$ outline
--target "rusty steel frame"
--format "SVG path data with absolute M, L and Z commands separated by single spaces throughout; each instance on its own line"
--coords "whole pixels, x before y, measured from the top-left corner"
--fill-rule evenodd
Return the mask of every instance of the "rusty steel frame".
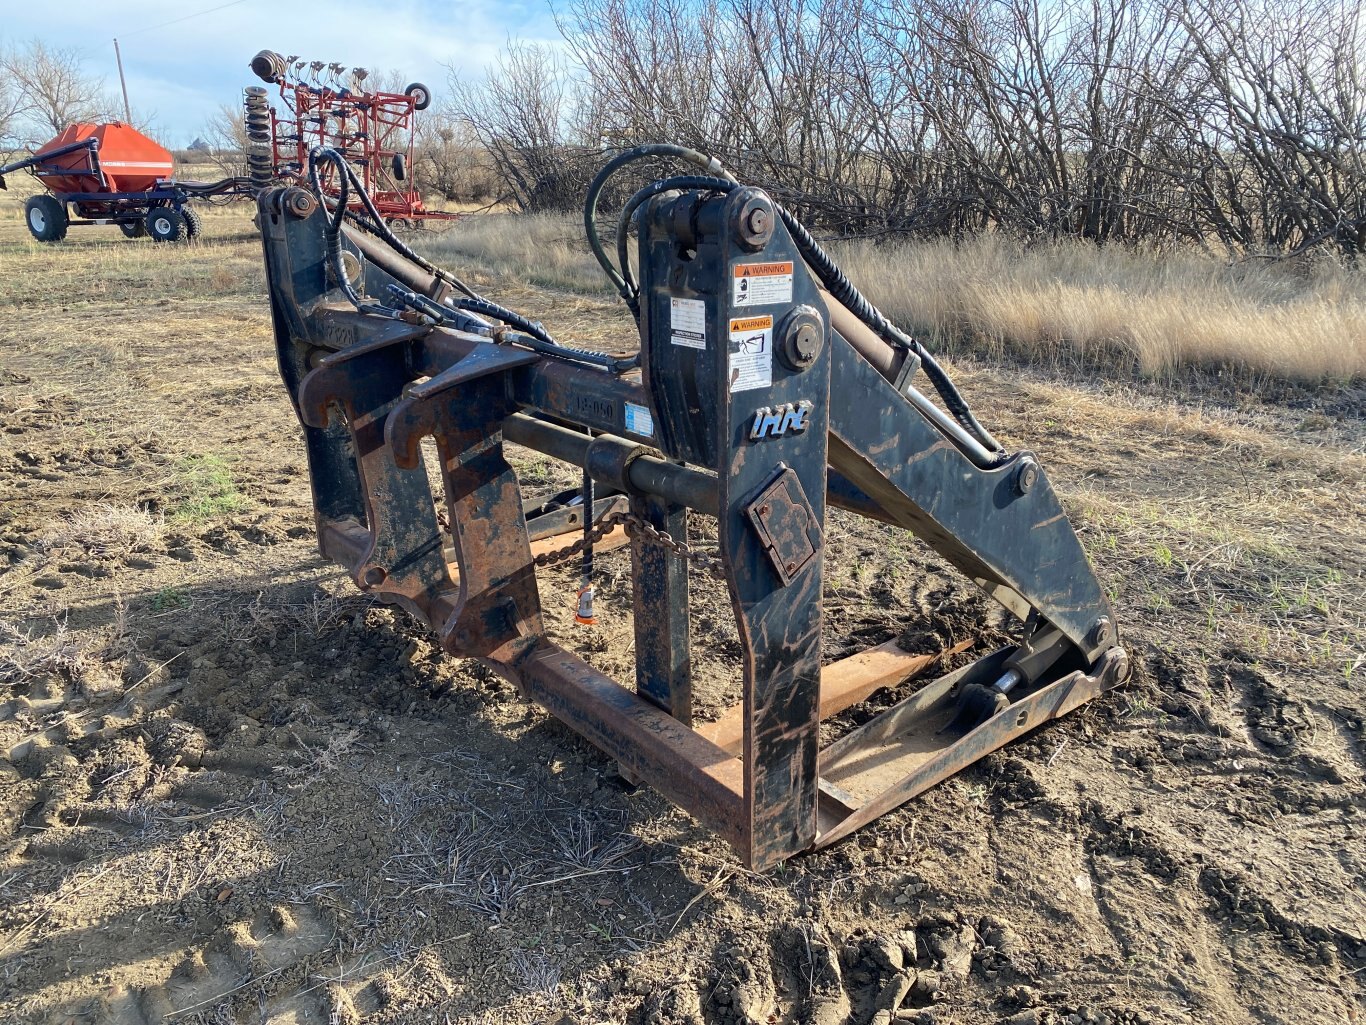
M 479 334 L 357 312 L 331 278 L 317 204 L 290 201 L 290 189 L 263 193 L 260 214 L 280 370 L 304 428 L 321 552 L 349 569 L 356 586 L 431 625 L 446 652 L 482 661 L 619 763 L 624 776 L 653 786 L 732 843 L 746 864 L 759 869 L 838 840 L 1007 742 L 1118 684 L 1128 672 L 1111 611 L 1042 469 L 1027 451 L 983 468 L 921 408 L 923 401 L 829 300 L 777 219 L 758 232 L 752 215 L 768 198 L 751 188 L 726 196 L 664 194 L 639 211 L 642 371 L 620 375 Z M 743 650 L 743 701 L 714 722 L 693 726 L 687 561 L 678 551 L 631 538 L 637 672 L 631 687 L 610 679 L 546 636 L 534 561 L 584 526 L 580 516 L 527 520 L 517 477 L 503 450 L 509 441 L 579 466 L 616 492 L 592 511 L 623 510 L 684 542 L 691 514 L 717 517 L 722 567 Z M 908 528 L 1025 622 L 1022 641 L 940 678 L 821 751 L 819 723 L 884 688 L 898 685 L 965 647 L 926 657 L 884 644 L 823 667 L 821 649 L 824 534 L 827 504 Z M 441 300 L 444 284 L 349 229 L 343 243 L 361 269 L 354 284 L 372 296 L 394 283 Z M 966 687 L 987 688 L 1012 671 L 1019 678 L 999 713 L 956 730 L 952 719 Z M 735 324 L 768 325 L 769 358 L 752 388 L 737 387 Z M 790 291 L 758 306 L 740 303 L 732 281 L 760 265 L 792 268 Z M 701 346 L 676 343 L 670 318 L 677 300 L 692 302 L 708 329 Z M 438 514 L 420 443 L 432 438 L 446 499 L 443 522 Z M 628 543 L 619 527 L 601 546 Z

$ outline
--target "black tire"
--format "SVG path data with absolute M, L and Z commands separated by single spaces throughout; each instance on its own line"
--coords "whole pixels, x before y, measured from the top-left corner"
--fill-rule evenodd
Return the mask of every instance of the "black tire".
M 406 159 L 404 154 L 400 153 L 394 153 L 392 160 L 392 170 L 394 178 L 400 182 L 406 180 Z
M 158 206 L 149 210 L 145 219 L 147 233 L 157 243 L 173 242 L 185 242 L 189 236 L 187 220 L 177 210 L 167 206 Z
M 141 220 L 128 222 L 120 222 L 119 227 L 123 234 L 130 239 L 137 239 L 145 237 L 147 234 L 146 224 Z
M 421 111 L 427 109 L 431 102 L 431 92 L 423 83 L 415 82 L 410 84 L 404 89 L 404 93 L 414 99 L 415 110 Z
M 197 238 L 201 235 L 203 228 L 203 221 L 202 214 L 197 209 L 187 205 L 182 208 L 181 212 L 186 221 L 187 237 L 192 240 Z
M 25 204 L 25 221 L 31 233 L 36 240 L 43 242 L 54 242 L 63 240 L 66 236 L 69 224 L 64 204 L 51 195 L 42 194 L 30 197 Z

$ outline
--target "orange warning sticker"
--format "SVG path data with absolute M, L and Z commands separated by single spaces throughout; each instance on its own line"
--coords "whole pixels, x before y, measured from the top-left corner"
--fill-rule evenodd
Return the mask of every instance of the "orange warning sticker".
M 746 306 L 788 303 L 792 301 L 794 265 L 791 261 L 734 265 L 733 293 L 732 304 L 736 306 Z
M 758 316 L 746 318 L 733 318 L 730 322 L 730 333 L 734 333 L 771 329 L 773 322 L 772 316 Z
M 744 318 L 730 318 L 729 323 L 729 389 L 730 393 L 770 387 L 772 383 L 773 339 L 773 316 L 760 316 Z

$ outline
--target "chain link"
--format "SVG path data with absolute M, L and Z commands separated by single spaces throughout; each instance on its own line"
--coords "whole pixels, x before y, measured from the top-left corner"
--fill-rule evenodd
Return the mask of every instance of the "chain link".
M 660 530 L 643 518 L 628 512 L 615 511 L 605 516 L 594 525 L 587 538 L 581 536 L 573 543 L 561 549 L 535 556 L 534 564 L 539 567 L 549 567 L 563 563 L 582 553 L 587 546 L 598 542 L 619 525 L 623 525 L 630 537 L 664 548 L 694 565 L 704 572 L 724 579 L 724 562 L 718 554 L 694 549 L 687 544 L 672 537 L 668 532 Z

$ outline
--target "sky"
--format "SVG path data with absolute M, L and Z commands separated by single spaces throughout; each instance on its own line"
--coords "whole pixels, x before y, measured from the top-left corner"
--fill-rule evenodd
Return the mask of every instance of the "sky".
M 119 93 L 112 35 L 117 31 L 134 118 L 152 117 L 152 133 L 172 148 L 189 144 L 222 104 L 239 105 L 243 87 L 260 83 L 247 67 L 252 56 L 262 49 L 377 71 L 395 69 L 408 81 L 425 82 L 438 103 L 445 91 L 446 63 L 473 77 L 479 76 L 509 38 L 546 42 L 559 40 L 548 0 L 503 3 L 491 0 L 244 0 L 213 11 L 231 0 L 142 0 L 126 7 L 116 2 L 104 7 L 114 18 L 53 18 L 47 5 L 29 0 L 0 0 L 0 47 L 40 38 L 51 46 L 79 48 L 91 72 L 104 76 L 111 96 Z

